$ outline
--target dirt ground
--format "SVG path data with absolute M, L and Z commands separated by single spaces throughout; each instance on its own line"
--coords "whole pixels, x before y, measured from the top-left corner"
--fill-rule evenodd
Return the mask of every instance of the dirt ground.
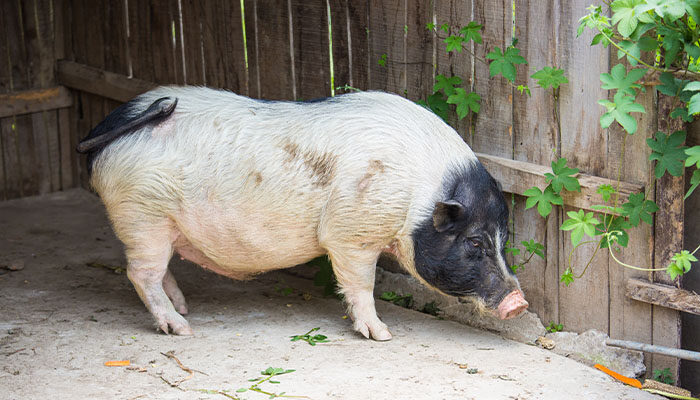
M 648 399 L 658 398 L 615 382 L 598 371 L 539 348 L 504 339 L 493 334 L 378 301 L 378 311 L 395 336 L 389 343 L 367 340 L 352 331 L 341 304 L 336 298 L 327 298 L 308 280 L 280 271 L 245 282 L 234 282 L 179 260 L 171 265 L 190 306 L 189 321 L 196 334 L 192 337 L 168 336 L 155 331 L 151 318 L 121 269 L 125 265 L 119 242 L 114 238 L 99 200 L 84 190 L 70 191 L 0 203 L 0 265 L 25 266 L 19 271 L 0 270 L 0 399 L 74 398 L 79 399 L 266 399 L 271 396 L 249 390 L 237 394 L 236 389 L 249 388 L 268 366 L 296 371 L 271 378 L 281 383 L 262 382 L 257 387 L 266 392 L 319 399 Z M 291 342 L 289 336 L 303 334 L 315 327 L 331 341 L 312 346 L 302 341 Z M 131 367 L 106 367 L 105 361 L 130 359 Z M 170 352 L 182 363 L 166 356 Z

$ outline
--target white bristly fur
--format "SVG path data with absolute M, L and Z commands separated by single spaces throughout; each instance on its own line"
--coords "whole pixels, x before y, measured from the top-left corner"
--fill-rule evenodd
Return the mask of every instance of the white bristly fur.
M 112 142 L 95 160 L 91 183 L 104 202 L 117 235 L 125 244 L 129 262 L 128 275 L 161 329 L 181 334 L 192 333 L 181 314 L 188 309 L 172 275 L 167 275 L 167 263 L 173 251 L 216 272 L 238 279 L 260 272 L 293 266 L 328 252 L 357 331 L 380 340 L 392 338 L 385 325 L 377 318 L 372 293 L 376 260 L 382 251 L 391 251 L 411 274 L 419 278 L 413 264 L 412 228 L 431 215 L 447 170 L 468 167 L 477 159 L 455 131 L 429 111 L 401 97 L 379 92 L 354 93 L 318 103 L 262 102 L 228 92 L 196 87 L 160 87 L 137 98 L 139 112 L 164 95 L 179 98 L 175 112 L 161 124 L 131 133 Z

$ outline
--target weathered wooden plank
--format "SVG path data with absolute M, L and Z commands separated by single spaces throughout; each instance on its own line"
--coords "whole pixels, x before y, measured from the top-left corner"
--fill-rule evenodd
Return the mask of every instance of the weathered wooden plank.
M 667 267 L 674 253 L 683 249 L 684 183 L 684 176 L 674 177 L 667 174 L 656 181 L 656 202 L 659 207 L 654 219 L 654 267 L 659 268 Z M 680 315 L 677 311 L 653 305 L 653 321 L 652 344 L 677 348 L 681 345 L 681 322 Z M 679 119 L 674 120 L 668 117 L 673 107 L 673 99 L 659 93 L 657 107 L 657 129 L 669 135 L 675 131 L 684 129 L 683 122 Z M 679 377 L 680 365 L 679 359 L 655 354 L 651 358 L 652 369 L 659 369 L 670 368 L 674 377 Z M 665 272 L 654 272 L 653 281 L 673 285 L 680 286 L 680 277 L 677 282 L 673 282 Z
M 185 55 L 186 84 L 191 85 L 205 85 L 205 80 L 202 35 L 203 25 L 202 16 L 203 2 L 195 0 L 182 0 L 183 36 Z
M 433 16 L 432 2 L 416 0 L 408 0 L 406 7 L 406 69 L 406 85 L 407 97 L 412 100 L 425 99 L 431 94 L 434 82 L 433 49 L 433 33 L 426 29 L 426 24 L 432 22 Z
M 74 168 L 78 157 L 70 143 L 71 134 L 70 113 L 74 108 L 68 109 L 58 109 L 57 116 L 57 128 L 59 147 L 59 152 L 60 162 L 59 166 L 60 180 L 60 188 L 63 190 L 73 187 L 76 177 L 77 169 Z M 71 12 L 69 8 L 71 5 L 69 0 L 53 0 L 54 20 L 54 54 L 55 60 L 66 58 L 66 54 L 70 51 L 70 47 L 66 42 L 72 41 L 70 30 L 65 24 L 65 20 Z M 69 107 L 73 105 L 73 94 L 67 91 L 70 101 Z
M 224 19 L 219 19 L 218 29 L 216 33 L 224 39 L 225 47 L 226 51 L 216 50 L 222 53 L 222 57 L 224 69 L 224 87 L 235 92 L 246 94 L 249 92 L 250 80 L 248 72 L 245 65 L 245 52 L 241 19 L 241 15 L 240 2 L 232 1 L 234 2 L 226 1 L 227 5 L 222 7 L 220 17 L 224 17 Z
M 387 0 L 383 1 L 370 1 L 369 12 L 370 68 L 369 89 L 377 89 L 405 95 L 406 85 L 406 55 L 404 37 L 404 32 L 406 13 L 405 1 L 401 0 Z
M 523 270 L 517 273 L 520 283 L 530 304 L 530 310 L 538 314 L 546 326 L 549 321 L 558 322 L 558 286 L 559 282 L 558 267 L 558 226 L 554 223 L 558 215 L 556 210 L 548 220 L 541 218 L 535 208 L 525 210 L 525 198 L 516 195 L 513 216 L 514 243 L 518 245 L 523 240 L 534 240 L 546 246 L 546 258 L 533 257 Z M 554 95 L 549 91 L 532 87 L 532 97 L 514 92 L 513 113 L 514 159 L 546 166 L 555 158 L 551 150 L 556 148 L 559 139 Z M 544 66 L 555 66 L 557 50 L 555 40 L 542 40 L 542 37 L 555 37 L 557 27 L 553 22 L 559 13 L 557 0 L 530 2 L 526 0 L 516 0 L 515 5 L 515 36 L 520 39 L 518 46 L 521 50 L 521 55 L 528 60 L 529 65 L 518 65 L 517 70 L 518 76 L 524 79 L 530 75 L 529 68 L 538 69 Z M 522 81 L 532 85 L 532 81 Z
M 257 5 L 256 10 L 257 70 L 259 71 L 260 97 L 266 99 L 280 99 L 293 100 L 295 96 L 295 86 L 292 71 L 293 62 L 291 56 L 290 44 L 289 11 L 287 0 L 271 0 Z
M 545 184 L 544 173 L 551 172 L 551 168 L 536 164 L 499 157 L 477 152 L 477 156 L 487 169 L 502 185 L 505 192 L 523 195 L 524 191 L 534 186 L 542 188 Z M 581 193 L 561 193 L 565 204 L 590 210 L 593 205 L 603 204 L 602 197 L 596 193 L 597 187 L 603 184 L 617 185 L 616 181 L 610 179 L 584 174 L 577 174 L 581 187 Z M 620 201 L 626 201 L 629 195 L 643 190 L 643 186 L 631 183 L 620 182 Z
M 242 10 L 245 18 L 246 49 L 248 60 L 247 74 L 248 78 L 248 96 L 261 98 L 259 61 L 258 57 L 259 51 L 258 47 L 257 14 L 257 0 L 245 0 Z
M 0 94 L 0 118 L 16 115 L 20 115 L 68 107 L 72 106 L 72 96 L 69 90 L 62 86 L 58 86 L 44 89 L 35 89 L 4 94 Z
M 129 52 L 131 62 L 133 77 L 139 79 L 149 82 L 156 82 L 155 77 L 152 44 L 152 40 L 153 32 L 151 24 L 152 19 L 150 2 L 141 0 L 128 0 L 128 14 L 129 30 L 130 34 L 128 42 Z
M 139 79 L 130 79 L 126 76 L 106 71 L 96 68 L 66 60 L 58 60 L 57 65 L 58 74 L 57 78 L 59 83 L 71 88 L 118 101 L 125 102 L 137 95 L 149 90 L 155 86 L 155 83 L 146 81 Z
M 290 0 L 291 6 L 291 18 L 293 37 L 293 45 L 295 80 L 297 88 L 296 93 L 297 100 L 307 100 L 330 96 L 330 64 L 328 32 L 328 19 L 325 0 Z
M 369 87 L 371 56 L 369 37 L 369 0 L 347 0 L 347 28 L 349 32 L 349 57 L 350 61 L 348 82 L 336 82 L 340 85 L 347 84 L 365 91 Z
M 161 84 L 174 84 L 178 83 L 174 56 L 176 43 L 175 22 L 172 12 L 171 4 L 173 0 L 150 0 L 151 6 L 151 51 L 153 52 L 154 82 Z M 141 40 L 148 40 L 148 38 L 141 38 Z
M 579 168 L 583 173 L 603 177 L 612 178 L 607 167 L 607 137 L 600 126 L 599 119 L 604 110 L 597 104 L 597 100 L 607 96 L 607 91 L 600 88 L 600 73 L 609 72 L 609 49 L 589 46 L 593 36 L 592 30 L 586 30 L 579 38 L 576 31 L 580 14 L 588 5 L 587 0 L 575 0 L 559 8 L 559 37 L 558 66 L 566 71 L 569 83 L 561 87 L 560 96 L 560 105 L 561 115 L 566 117 L 566 123 L 562 123 L 560 155 L 568 159 L 568 165 Z M 596 244 L 590 244 L 575 250 L 572 261 L 575 276 L 582 273 L 587 263 L 592 259 L 591 266 L 582 277 L 569 286 L 560 285 L 560 321 L 568 330 L 581 331 L 594 328 L 605 332 L 609 331 L 610 316 L 609 311 L 609 288 L 608 253 L 601 251 L 596 252 Z M 561 274 L 568 266 L 572 247 L 568 232 L 563 235 L 563 250 L 559 264 Z M 586 299 L 585 308 L 581 304 L 581 299 Z M 571 207 L 564 210 L 571 211 Z M 582 59 L 588 62 L 582 63 Z
M 4 174 L 3 178 L 4 182 L 4 199 L 10 199 L 24 196 L 22 181 L 22 165 L 19 158 L 18 146 L 18 135 L 14 126 L 14 117 L 0 119 L 0 138 L 2 143 L 4 170 Z
M 334 81 L 331 83 L 334 89 L 340 86 L 349 85 L 351 80 L 351 55 L 352 51 L 349 47 L 350 34 L 349 30 L 348 7 L 348 0 L 333 1 L 327 0 L 326 1 L 330 8 L 331 20 L 333 67 L 333 75 Z
M 627 281 L 626 290 L 626 296 L 632 299 L 642 302 L 652 304 L 693 314 L 700 315 L 700 295 L 673 286 L 657 283 L 652 283 L 648 281 L 640 279 L 631 279 Z
M 73 166 L 75 164 L 74 159 L 77 159 L 71 139 L 70 109 L 62 109 L 58 111 L 58 119 L 57 123 L 59 135 L 60 153 L 61 177 L 61 189 L 63 190 L 74 187 L 76 179 Z
M 475 70 L 475 91 L 481 95 L 481 108 L 476 117 L 472 146 L 476 151 L 508 158 L 512 158 L 514 145 L 512 130 L 512 101 L 513 89 L 511 84 L 503 77 L 490 78 L 489 67 L 483 62 L 476 62 L 474 66 Z M 510 0 L 500 0 L 494 1 L 480 0 L 474 2 L 474 17 L 476 21 L 484 26 L 482 33 L 483 45 L 476 46 L 475 55 L 485 61 L 487 53 L 498 47 L 503 51 L 512 43 L 512 4 Z

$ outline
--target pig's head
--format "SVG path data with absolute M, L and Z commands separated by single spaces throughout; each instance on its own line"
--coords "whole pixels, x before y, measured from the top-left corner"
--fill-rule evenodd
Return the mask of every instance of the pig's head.
M 471 298 L 503 319 L 513 318 L 523 312 L 528 306 L 520 289 L 517 279 L 505 261 L 505 246 L 508 236 L 508 209 L 500 187 L 479 162 L 459 171 L 448 174 L 444 179 L 442 196 L 435 204 L 431 215 L 423 221 L 413 234 L 416 273 L 426 282 L 443 293 L 461 298 Z

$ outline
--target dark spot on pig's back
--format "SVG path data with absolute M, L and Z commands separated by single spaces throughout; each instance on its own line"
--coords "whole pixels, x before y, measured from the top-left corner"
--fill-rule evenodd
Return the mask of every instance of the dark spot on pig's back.
M 366 172 L 360 180 L 357 186 L 359 196 L 362 197 L 369 186 L 372 178 L 373 177 L 378 174 L 384 173 L 386 168 L 384 163 L 379 160 L 371 160 L 366 171 Z
M 327 152 L 321 153 L 303 149 L 297 144 L 287 140 L 284 143 L 282 148 L 287 155 L 286 163 L 294 163 L 301 160 L 303 164 L 310 172 L 313 179 L 313 184 L 320 187 L 325 187 L 329 185 L 334 178 L 337 161 L 337 156 Z

